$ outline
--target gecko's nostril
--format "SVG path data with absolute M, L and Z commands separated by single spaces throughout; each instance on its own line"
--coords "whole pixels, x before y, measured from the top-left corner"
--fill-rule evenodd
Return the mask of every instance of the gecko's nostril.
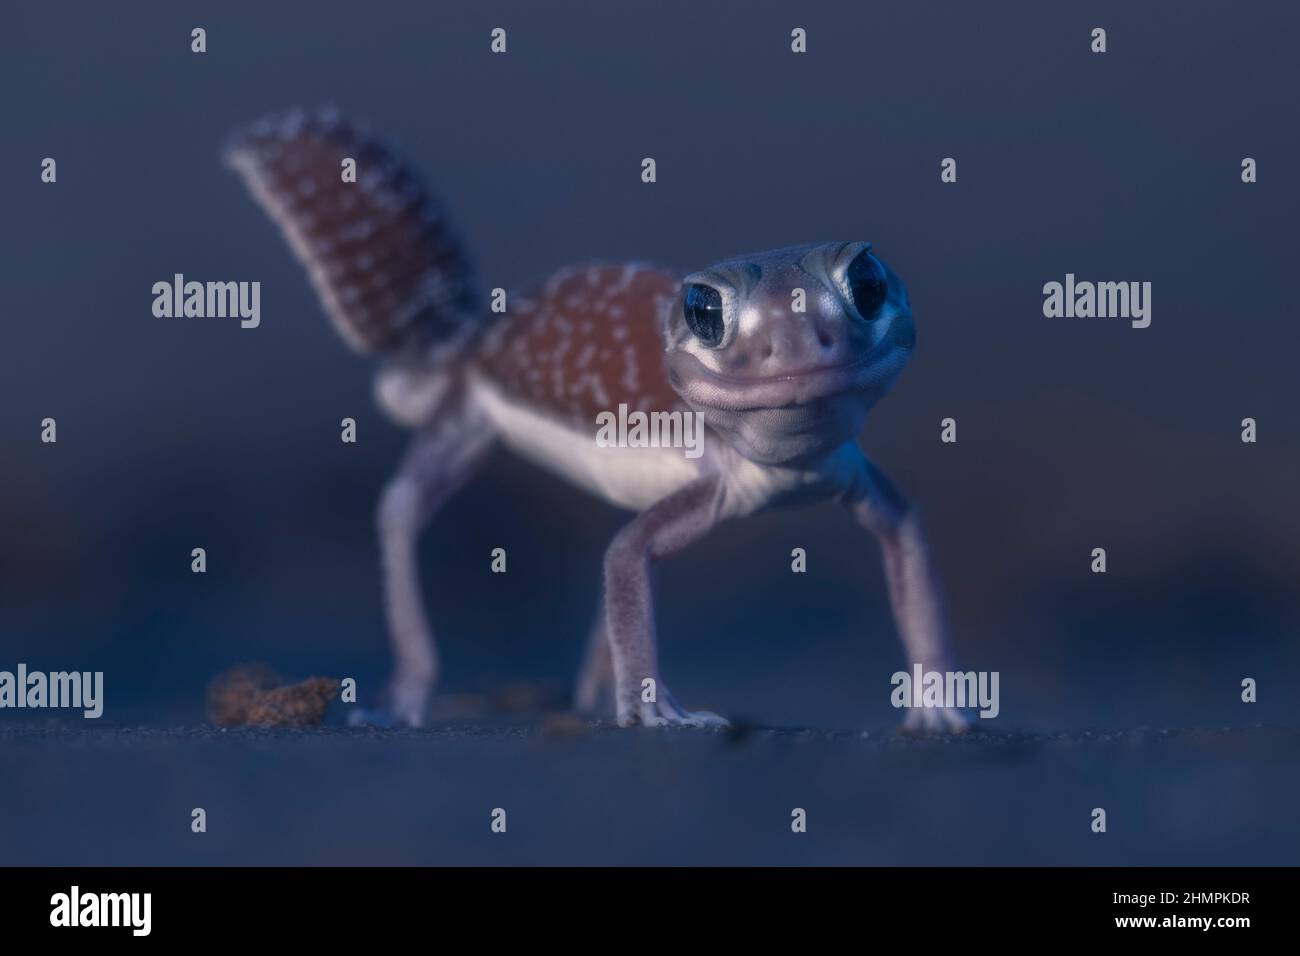
M 770 342 L 764 346 L 761 358 L 764 360 L 771 359 L 774 350 Z
M 818 341 L 823 350 L 830 350 L 834 344 L 833 338 L 825 332 L 818 332 Z

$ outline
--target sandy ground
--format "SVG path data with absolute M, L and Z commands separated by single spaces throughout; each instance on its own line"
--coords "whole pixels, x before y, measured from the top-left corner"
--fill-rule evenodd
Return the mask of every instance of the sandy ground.
M 840 733 L 743 727 L 729 731 L 625 730 L 563 716 L 516 714 L 447 721 L 424 731 L 329 728 L 303 730 L 113 727 L 61 722 L 0 725 L 0 863 L 41 865 L 262 864 L 1079 864 L 1162 865 L 1295 864 L 1300 858 L 1300 827 L 1294 817 L 1300 785 L 1300 731 L 1260 726 L 1197 731 L 1162 730 L 1048 735 L 984 733 L 916 740 L 889 731 Z M 1100 805 L 1109 814 L 1106 834 L 1090 832 L 1091 810 Z M 207 833 L 193 834 L 189 823 L 195 806 L 207 810 Z M 791 832 L 792 809 L 807 810 L 807 833 Z M 491 833 L 493 808 L 506 809 L 507 832 Z

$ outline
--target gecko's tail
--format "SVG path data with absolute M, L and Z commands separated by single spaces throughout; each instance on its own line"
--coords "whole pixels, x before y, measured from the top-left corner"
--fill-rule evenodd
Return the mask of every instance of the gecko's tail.
M 312 113 L 296 112 L 263 118 L 232 137 L 224 150 L 225 163 L 239 173 L 254 197 L 280 227 L 308 274 L 337 330 L 352 349 L 365 354 L 399 355 L 417 352 L 450 358 L 462 352 L 475 335 L 481 313 L 474 274 L 439 205 L 386 146 L 341 119 L 331 109 Z

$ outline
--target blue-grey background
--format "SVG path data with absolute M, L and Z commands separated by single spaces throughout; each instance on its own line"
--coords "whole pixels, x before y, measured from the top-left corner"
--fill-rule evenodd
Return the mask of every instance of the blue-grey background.
M 104 670 L 109 695 L 103 726 L 198 724 L 207 679 L 233 663 L 266 659 L 288 675 L 354 675 L 368 697 L 388 666 L 372 522 L 375 498 L 406 440 L 370 403 L 372 368 L 339 343 L 282 239 L 218 159 L 225 133 L 267 111 L 331 103 L 393 139 L 453 213 L 488 284 L 517 288 L 577 260 L 639 258 L 691 269 L 736 253 L 824 238 L 868 238 L 908 283 L 918 324 L 918 354 L 864 432 L 863 446 L 922 505 L 947 583 L 960 661 L 1001 675 L 1000 731 L 1060 732 L 1265 725 L 1291 727 L 1300 659 L 1296 260 L 1295 6 L 1279 2 L 1033 3 L 353 3 L 25 4 L 0 20 L 0 87 L 6 90 L 0 165 L 0 242 L 5 312 L 0 374 L 0 668 Z M 768 726 L 884 732 L 899 716 L 888 706 L 889 674 L 903 664 L 874 546 L 831 504 L 731 524 L 660 572 L 658 613 L 665 675 L 680 698 Z M 594 605 L 602 549 L 625 516 L 502 454 L 424 536 L 425 584 L 452 695 L 524 680 L 563 686 L 574 672 Z M 1005 801 L 1026 798 L 1022 772 L 1062 785 L 1050 759 L 987 777 L 982 805 L 1013 837 L 932 836 L 914 792 L 938 787 L 937 806 L 964 800 L 961 766 L 877 766 L 899 799 L 871 817 L 901 835 L 898 852 L 872 855 L 831 834 L 798 862 L 1295 862 L 1295 748 L 1256 745 L 1242 764 L 1231 747 L 1187 757 L 1176 772 L 1110 764 L 1116 787 L 1139 788 L 1167 830 L 1127 856 L 1067 837 L 1076 815 L 1119 795 L 1103 786 L 1031 833 Z M 0 745 L 14 858 L 31 862 L 203 862 L 151 837 L 145 820 L 116 848 L 103 825 L 75 839 L 55 824 L 86 816 L 85 793 L 173 780 L 186 746 L 142 767 L 115 751 L 78 769 L 78 750 L 58 738 Z M 613 820 L 622 837 L 569 834 L 534 846 L 530 862 L 635 862 L 638 833 L 660 862 L 744 862 L 744 831 L 715 846 L 699 839 L 711 799 L 745 820 L 744 798 L 800 768 L 812 791 L 857 806 L 836 784 L 770 747 L 737 798 L 739 770 L 692 741 L 670 776 L 705 804 L 679 796 L 669 830 L 638 831 L 635 809 Z M 256 861 L 257 791 L 333 775 L 290 743 L 261 771 L 252 745 L 192 760 L 213 787 L 246 777 L 230 802 L 246 831 L 216 862 Z M 353 818 L 410 813 L 435 826 L 438 794 L 406 792 L 406 759 L 436 776 L 437 737 L 387 750 L 340 742 L 339 774 L 376 762 L 391 773 L 383 801 L 359 785 L 336 803 Z M 262 283 L 262 325 L 152 317 L 150 286 L 175 274 Z M 1041 286 L 1070 272 L 1082 279 L 1152 281 L 1153 323 L 1043 317 Z M 545 746 L 513 763 L 490 745 L 456 756 L 456 779 L 492 806 L 491 783 L 550 766 Z M 399 840 L 313 855 L 307 825 L 273 862 L 433 861 Z M 1182 805 L 1228 830 L 1169 820 L 1169 801 L 1191 801 L 1230 780 L 1221 810 Z M 593 767 L 643 760 L 641 735 L 587 753 Z M 510 573 L 489 574 L 491 548 L 508 548 Z M 489 30 L 508 29 L 509 53 L 489 54 Z M 585 767 L 559 802 L 581 808 Z M 1239 703 L 1244 676 L 1260 681 L 1259 704 Z M 959 443 L 940 444 L 939 420 L 957 418 Z M 359 444 L 338 441 L 343 416 L 359 421 Z M 1107 548 L 1109 573 L 1089 573 L 1091 548 Z M 958 184 L 939 182 L 940 159 L 958 159 Z M 794 546 L 809 550 L 808 574 L 789 573 Z M 788 51 L 793 26 L 808 30 L 808 54 Z M 1109 53 L 1088 51 L 1094 26 L 1108 29 Z M 38 441 L 43 417 L 58 419 L 58 444 Z M 189 573 L 194 546 L 208 549 L 208 574 Z M 207 28 L 208 53 L 189 52 L 192 27 Z M 657 158 L 659 182 L 639 182 L 643 156 Z M 58 184 L 39 182 L 43 157 L 58 160 Z M 1259 183 L 1239 181 L 1244 156 L 1259 161 Z M 1258 444 L 1239 441 L 1245 416 L 1259 421 Z M 828 748 L 822 768 L 865 757 Z M 472 845 L 441 859 L 479 861 Z

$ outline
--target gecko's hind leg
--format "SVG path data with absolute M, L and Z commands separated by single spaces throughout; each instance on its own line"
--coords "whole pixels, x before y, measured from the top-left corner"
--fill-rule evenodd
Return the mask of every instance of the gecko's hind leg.
M 603 710 L 610 700 L 614 682 L 613 664 L 605 624 L 604 598 L 602 594 L 590 632 L 582 666 L 576 683 L 574 697 L 574 709 L 585 714 L 596 714 Z
M 422 726 L 439 671 L 437 646 L 427 620 L 420 583 L 417 550 L 419 534 L 446 500 L 475 474 L 493 443 L 494 435 L 490 425 L 466 403 L 458 401 L 441 411 L 417 434 L 402 464 L 383 491 L 377 511 L 387 621 L 395 668 L 385 693 L 384 710 L 376 715 L 362 712 L 354 722 L 396 723 L 412 726 Z

